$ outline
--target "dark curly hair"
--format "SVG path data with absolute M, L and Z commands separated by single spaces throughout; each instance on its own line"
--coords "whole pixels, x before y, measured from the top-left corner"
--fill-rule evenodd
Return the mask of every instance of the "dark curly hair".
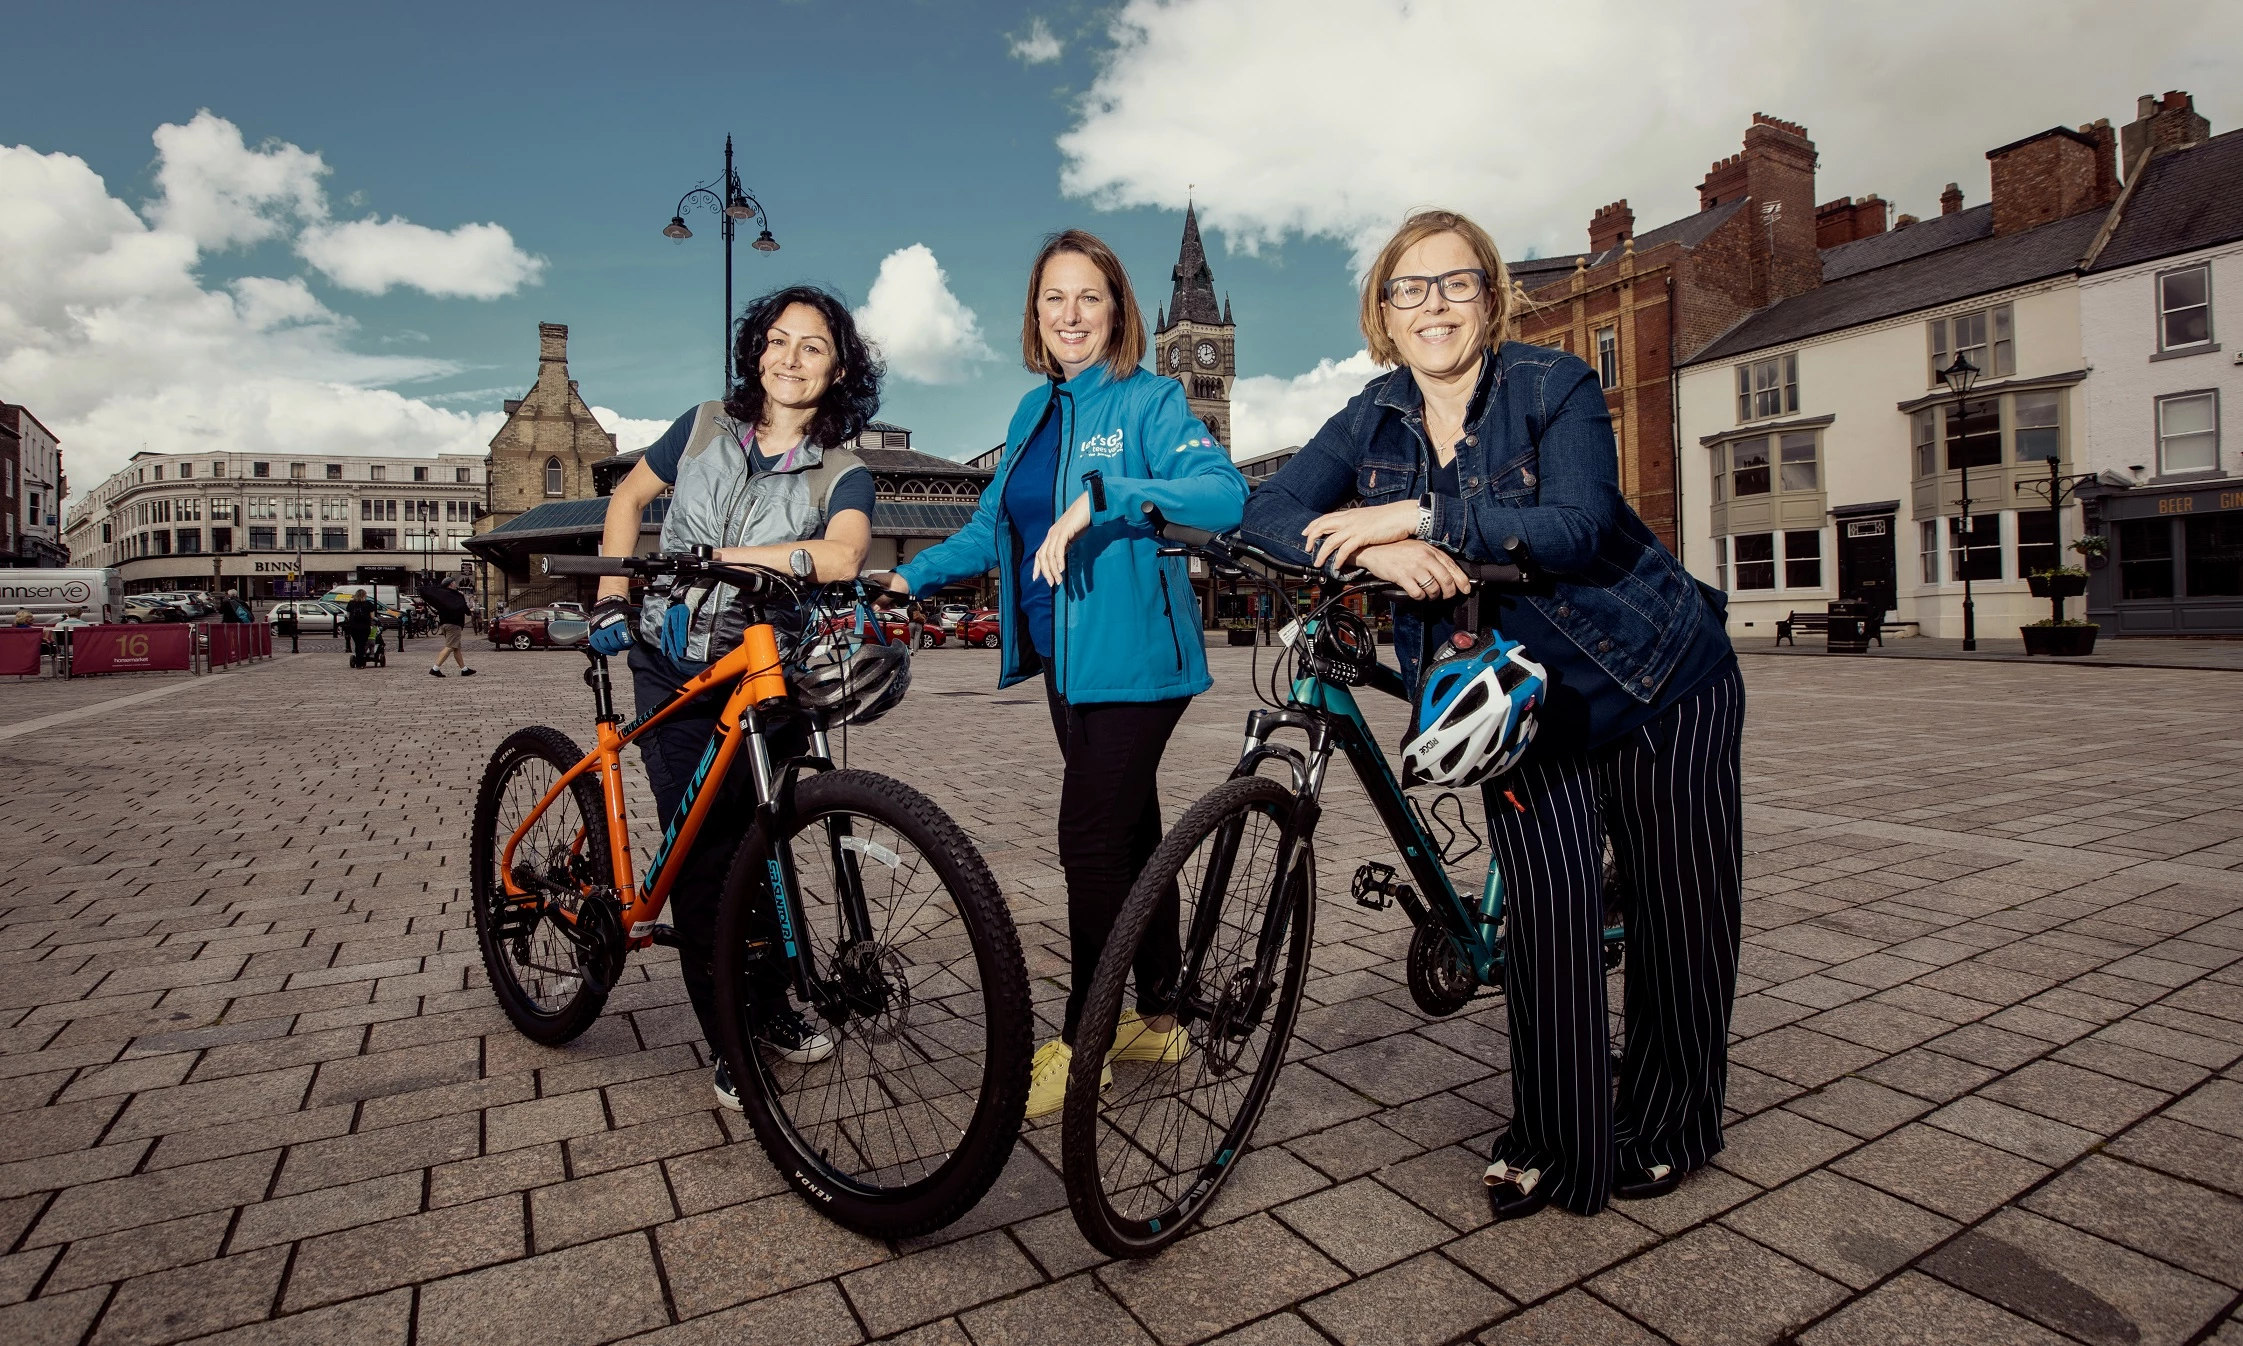
M 765 336 L 790 305 L 803 304 L 820 312 L 833 336 L 839 372 L 823 396 L 808 430 L 809 441 L 823 450 L 852 441 L 878 413 L 884 365 L 861 335 L 843 299 L 819 286 L 797 285 L 775 290 L 751 302 L 736 325 L 734 347 L 735 382 L 724 403 L 728 415 L 745 426 L 756 426 L 762 418 L 766 396 L 758 375 L 758 360 Z

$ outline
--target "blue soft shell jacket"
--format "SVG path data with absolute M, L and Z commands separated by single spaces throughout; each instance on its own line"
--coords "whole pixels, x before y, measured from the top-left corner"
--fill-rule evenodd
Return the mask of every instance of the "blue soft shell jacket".
M 1068 550 L 1065 580 L 1055 591 L 1053 674 L 1065 699 L 1075 703 L 1160 701 L 1199 694 L 1210 687 L 1196 601 L 1184 558 L 1159 556 L 1159 542 L 1142 518 L 1142 506 L 1150 501 L 1172 522 L 1219 532 L 1238 526 L 1249 487 L 1223 448 L 1189 410 L 1180 383 L 1139 369 L 1117 381 L 1102 363 L 1071 379 L 1034 390 L 1023 398 L 1010 424 L 1000 465 L 970 521 L 954 536 L 920 553 L 895 572 L 921 597 L 995 569 L 999 570 L 1003 639 L 1000 687 L 1018 682 L 1035 672 L 1034 654 L 1017 617 L 1018 564 L 1029 564 L 1042 538 L 1018 538 L 1003 505 L 1008 479 L 1049 404 L 1056 399 L 1060 435 L 1054 518 L 1088 491 L 1091 474 L 1101 477 L 1106 504 Z

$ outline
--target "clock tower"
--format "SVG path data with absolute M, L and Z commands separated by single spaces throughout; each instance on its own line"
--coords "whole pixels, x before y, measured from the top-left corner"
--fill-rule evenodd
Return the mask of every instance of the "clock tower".
M 1227 449 L 1232 444 L 1231 391 L 1235 375 L 1235 329 L 1227 298 L 1218 305 L 1193 206 L 1188 205 L 1179 260 L 1172 272 L 1173 294 L 1157 325 L 1153 355 L 1159 372 L 1179 380 L 1185 387 L 1189 409 Z

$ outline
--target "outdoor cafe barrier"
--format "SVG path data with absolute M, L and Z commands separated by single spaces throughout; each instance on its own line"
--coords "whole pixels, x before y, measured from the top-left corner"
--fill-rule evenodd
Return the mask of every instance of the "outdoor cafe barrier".
M 205 670 L 272 656 L 272 627 L 265 622 L 243 623 L 211 623 L 199 624 L 205 655 L 204 664 Z
M 0 627 L 0 676 L 22 677 L 39 675 L 41 671 L 41 653 L 43 630 L 37 627 Z
M 66 676 L 155 671 L 194 671 L 195 633 L 190 625 L 166 623 L 95 625 L 76 628 L 70 634 L 70 655 Z

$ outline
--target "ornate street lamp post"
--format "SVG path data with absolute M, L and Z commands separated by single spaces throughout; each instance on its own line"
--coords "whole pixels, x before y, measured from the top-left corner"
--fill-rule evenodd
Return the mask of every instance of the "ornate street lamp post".
M 733 247 L 738 222 L 757 219 L 762 227 L 750 246 L 760 252 L 776 252 L 780 246 L 770 231 L 768 217 L 759 201 L 744 191 L 735 167 L 732 137 L 726 138 L 723 176 L 714 182 L 697 185 L 680 198 L 672 218 L 662 231 L 664 236 L 681 242 L 693 236 L 683 217 L 689 210 L 703 206 L 718 214 L 724 254 L 724 334 L 723 338 L 725 386 L 729 389 L 732 381 Z
M 1959 349 L 1952 364 L 1938 371 L 1938 376 L 1955 397 L 1953 442 L 1960 448 L 1961 466 L 1960 534 L 1963 546 L 1958 550 L 1964 581 L 1963 617 L 1963 650 L 1976 651 L 1974 604 L 1970 547 L 1973 532 L 1969 473 L 1973 451 L 1966 432 L 1967 397 L 1981 372 Z

